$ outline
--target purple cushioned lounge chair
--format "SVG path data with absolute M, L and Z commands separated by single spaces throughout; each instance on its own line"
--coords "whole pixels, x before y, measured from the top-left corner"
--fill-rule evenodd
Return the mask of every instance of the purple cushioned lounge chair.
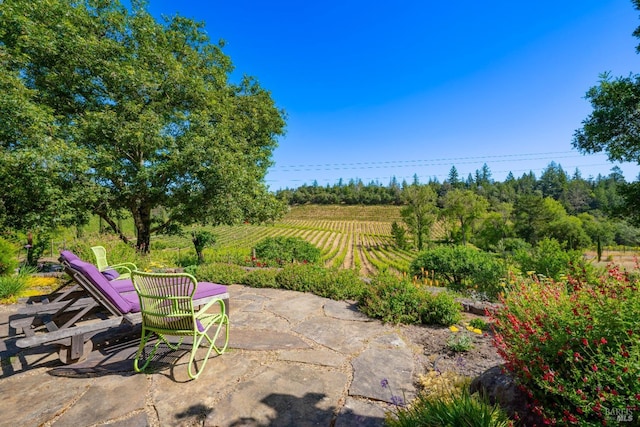
M 22 349 L 47 344 L 56 344 L 60 346 L 59 356 L 62 363 L 74 363 L 83 359 L 92 349 L 91 338 L 98 333 L 127 324 L 135 325 L 141 322 L 140 301 L 131 280 L 110 281 L 92 264 L 82 260 L 70 251 L 62 251 L 60 260 L 66 272 L 77 285 L 72 297 L 52 304 L 42 304 L 32 307 L 27 306 L 19 315 L 25 316 L 11 321 L 11 326 L 25 336 L 16 341 L 16 345 Z M 194 305 L 203 305 L 214 299 L 223 299 L 228 314 L 229 296 L 226 286 L 210 283 L 200 282 L 194 297 Z

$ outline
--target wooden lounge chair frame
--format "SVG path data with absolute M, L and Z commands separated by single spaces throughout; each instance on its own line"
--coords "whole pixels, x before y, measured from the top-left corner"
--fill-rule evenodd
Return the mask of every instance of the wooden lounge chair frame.
M 137 301 L 129 310 L 123 311 L 103 289 L 95 283 L 96 273 L 100 274 L 95 266 L 80 260 L 69 262 L 61 260 L 66 272 L 76 284 L 55 297 L 54 301 L 27 305 L 18 311 L 18 318 L 10 321 L 10 325 L 20 334 L 25 334 L 15 342 L 18 348 L 29 348 L 49 344 L 59 345 L 58 355 L 61 361 L 66 364 L 75 363 L 84 359 L 93 347 L 92 338 L 99 333 L 126 325 L 136 325 L 141 323 L 141 315 L 139 311 L 139 301 L 132 284 L 129 292 L 118 292 L 108 285 L 109 281 L 104 278 L 104 283 L 100 278 L 100 284 L 118 297 L 126 296 L 129 302 Z M 227 314 L 229 310 L 229 294 L 222 285 L 208 284 L 217 288 L 208 290 L 205 286 L 194 302 L 198 306 L 203 305 L 214 299 L 223 300 Z M 95 269 L 91 278 L 80 266 Z

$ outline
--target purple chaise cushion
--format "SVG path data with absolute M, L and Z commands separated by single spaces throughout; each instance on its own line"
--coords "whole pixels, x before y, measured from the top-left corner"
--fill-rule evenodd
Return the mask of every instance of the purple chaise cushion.
M 95 265 L 79 260 L 70 261 L 70 265 L 75 269 L 82 273 L 84 277 L 92 283 L 98 291 L 99 291 L 112 303 L 113 303 L 123 315 L 132 311 L 132 305 L 127 299 L 123 298 L 111 284 L 99 271 Z
M 67 250 L 64 250 L 60 252 L 60 257 L 62 258 L 68 263 L 75 260 L 79 260 L 81 259 L 72 252 Z
M 132 290 L 133 291 L 120 292 L 120 296 L 128 302 L 131 306 L 131 313 L 136 313 L 140 312 L 140 299 L 136 291 Z
M 193 296 L 193 300 L 196 300 L 211 296 L 222 294 L 227 292 L 227 287 L 223 285 L 207 282 L 198 282 L 197 286 L 196 291 Z
M 128 292 L 135 292 L 135 288 L 131 279 L 123 279 L 119 280 L 109 281 L 110 285 L 119 293 Z
M 110 281 L 117 279 L 120 275 L 115 269 L 108 269 L 103 271 L 102 270 L 102 274 Z

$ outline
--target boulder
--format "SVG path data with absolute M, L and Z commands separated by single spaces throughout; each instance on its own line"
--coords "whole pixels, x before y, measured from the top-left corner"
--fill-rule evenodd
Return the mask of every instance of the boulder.
M 503 365 L 499 365 L 489 369 L 472 381 L 470 385 L 470 393 L 480 392 L 480 394 L 488 398 L 491 404 L 498 404 L 512 419 L 519 418 L 524 426 L 540 426 L 544 425 L 542 418 L 532 413 L 530 409 L 531 405 L 527 394 L 520 389 L 516 381 L 509 373 Z

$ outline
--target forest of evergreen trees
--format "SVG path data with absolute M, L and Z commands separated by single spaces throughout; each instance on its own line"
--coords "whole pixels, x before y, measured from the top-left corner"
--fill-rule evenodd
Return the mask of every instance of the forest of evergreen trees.
M 583 178 L 577 169 L 571 176 L 558 164 L 551 162 L 538 178 L 532 171 L 517 178 L 510 173 L 502 183 L 492 179 L 491 172 L 486 164 L 465 179 L 460 178 L 454 165 L 443 183 L 433 179 L 426 183 L 419 183 L 417 177 L 410 183 L 398 182 L 394 177 L 386 186 L 376 181 L 365 184 L 360 180 L 340 181 L 334 185 L 320 186 L 316 183 L 295 188 L 281 190 L 276 193 L 277 197 L 290 205 L 309 204 L 407 205 L 406 189 L 411 185 L 430 186 L 437 195 L 436 208 L 443 210 L 447 194 L 452 190 L 466 190 L 488 201 L 486 211 L 474 226 L 474 233 L 481 232 L 483 220 L 491 219 L 509 225 L 509 231 L 501 230 L 502 237 L 507 237 L 505 233 L 532 243 L 541 238 L 551 236 L 564 243 L 567 248 L 587 247 L 598 240 L 603 244 L 616 244 L 634 246 L 640 245 L 640 233 L 624 216 L 626 203 L 622 191 L 628 184 L 619 167 L 613 167 L 607 176 Z M 489 229 L 495 230 L 495 225 Z

